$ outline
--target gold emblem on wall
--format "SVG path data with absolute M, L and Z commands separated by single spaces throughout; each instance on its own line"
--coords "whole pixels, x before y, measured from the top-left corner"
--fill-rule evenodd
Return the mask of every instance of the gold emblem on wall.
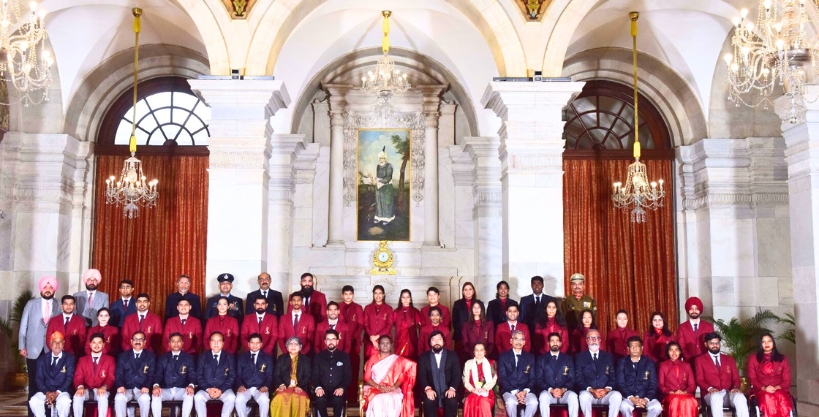
M 551 0 L 517 0 L 518 5 L 520 6 L 528 21 L 541 21 L 544 15 L 546 10 L 551 3 Z
M 393 254 L 387 246 L 389 241 L 380 241 L 378 247 L 373 254 L 373 267 L 371 271 L 371 275 L 396 275 L 396 271 L 393 267 L 394 261 Z
M 247 19 L 248 14 L 252 7 L 256 2 L 256 0 L 222 0 L 226 8 L 232 19 L 240 19 L 242 20 Z

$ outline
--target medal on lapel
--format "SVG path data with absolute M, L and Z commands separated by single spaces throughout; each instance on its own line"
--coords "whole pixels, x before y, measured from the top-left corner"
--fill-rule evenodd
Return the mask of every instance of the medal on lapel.
M 186 375 L 186 366 L 183 365 L 181 369 L 180 374 L 184 375 L 185 373 Z
M 302 334 L 306 334 L 306 329 L 304 328 L 302 328 L 301 331 Z
M 106 377 L 106 373 L 105 370 L 102 370 L 101 373 L 101 377 L 104 378 Z
M 526 365 L 528 366 L 526 367 L 524 373 L 527 374 L 528 374 L 530 369 L 530 365 Z
M 147 333 L 149 334 L 152 333 L 152 326 L 149 326 L 146 332 Z
M 650 372 L 648 371 L 646 371 L 645 374 L 644 380 L 648 380 Z
M 262 364 L 260 371 L 261 372 L 265 372 L 266 366 L 266 364 Z
M 108 336 L 107 340 L 106 338 L 106 343 L 110 343 L 110 336 Z
M 566 376 L 568 375 L 568 370 L 569 370 L 568 366 L 564 366 L 564 370 L 563 375 Z
M 146 374 L 148 373 L 149 367 L 150 366 L 146 365 L 143 370 L 143 373 Z
M 73 331 L 73 335 L 77 335 L 78 330 L 76 329 L 74 330 Z
M 225 370 L 224 374 L 226 377 L 229 373 L 229 369 L 231 368 L 227 367 Z
M 269 327 L 266 327 L 265 334 L 269 334 L 268 335 L 270 334 L 270 330 Z
M 189 339 L 193 340 L 191 339 L 193 339 L 193 334 L 191 331 L 189 334 Z
M 485 340 L 488 340 L 488 331 L 486 331 L 484 337 Z
M 229 328 L 227 332 L 227 337 L 230 337 L 231 336 L 230 333 L 231 330 Z
M 63 373 L 67 373 L 66 367 L 65 364 L 60 372 Z
M 609 373 L 609 366 L 606 366 L 605 373 L 607 376 Z

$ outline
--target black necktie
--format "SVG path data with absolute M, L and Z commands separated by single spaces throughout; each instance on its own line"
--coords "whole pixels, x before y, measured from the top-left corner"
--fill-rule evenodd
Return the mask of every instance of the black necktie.
M 299 320 L 299 316 L 297 313 L 294 317 L 293 323 L 294 331 L 297 328 Z
M 558 356 L 556 355 L 552 355 L 553 358 L 556 362 L 558 358 Z
M 252 361 L 254 364 L 255 366 L 256 362 L 256 353 L 252 353 L 251 356 Z
M 258 316 L 258 324 L 260 325 L 262 324 L 262 320 L 263 320 L 262 316 Z
M 127 310 L 128 306 L 128 304 L 129 300 L 125 299 L 124 301 L 123 299 L 124 309 Z
M 140 325 L 142 323 L 144 319 L 144 315 L 139 315 L 139 321 Z
M 694 324 L 693 328 L 695 333 L 697 332 L 698 328 L 698 323 L 696 324 Z
M 721 368 L 720 359 L 719 361 L 719 356 L 714 356 L 715 363 L 717 367 L 717 368 Z
M 93 366 L 95 374 L 96 374 L 96 371 L 98 363 L 98 357 L 92 357 L 93 361 Z
M 53 369 L 56 365 L 59 359 L 59 357 L 55 356 L 52 357 L 52 361 L 51 365 Z
M 261 294 L 264 296 L 262 297 L 266 299 L 267 295 L 267 291 L 265 291 Z
M 218 367 L 219 361 L 219 356 L 215 354 L 214 353 L 213 357 Z
M 140 353 L 135 353 L 135 359 L 136 359 L 138 360 L 140 356 Z
M 68 324 L 70 319 L 69 318 L 68 316 L 65 316 L 64 327 L 67 327 Z
M 186 324 L 186 320 L 188 319 L 182 319 L 181 322 L 183 326 Z
M 593 361 L 596 362 L 597 360 L 597 353 L 594 353 L 593 356 Z
M 172 355 L 174 356 L 174 360 L 178 361 L 179 357 L 179 355 Z
M 511 326 L 511 330 L 513 333 L 516 329 L 516 326 L 517 325 L 513 324 Z

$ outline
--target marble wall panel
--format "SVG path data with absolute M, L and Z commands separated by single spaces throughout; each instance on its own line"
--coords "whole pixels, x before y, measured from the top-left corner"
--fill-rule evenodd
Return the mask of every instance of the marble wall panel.
M 754 246 L 756 239 L 754 228 L 754 221 L 750 219 L 717 218 L 711 217 L 711 251 L 713 259 L 712 268 L 713 274 L 719 276 L 755 276 L 755 250 Z M 712 210 L 712 215 L 716 210 Z
M 756 221 L 758 240 L 757 239 L 758 271 L 759 276 L 790 276 L 791 272 L 791 257 L 790 222 L 789 218 L 774 218 L 761 218 Z

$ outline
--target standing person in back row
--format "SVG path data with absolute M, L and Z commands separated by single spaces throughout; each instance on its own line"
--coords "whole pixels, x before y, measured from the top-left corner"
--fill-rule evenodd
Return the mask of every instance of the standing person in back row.
M 271 278 L 267 272 L 263 272 L 256 277 L 260 288 L 255 291 L 248 293 L 245 305 L 246 306 L 245 315 L 251 315 L 255 311 L 254 304 L 257 299 L 262 298 L 266 300 L 266 312 L 273 315 L 278 319 L 283 313 L 284 315 L 282 293 L 270 288 Z
M 429 309 L 437 306 L 441 314 L 441 325 L 449 330 L 451 322 L 451 314 L 449 308 L 441 304 L 440 303 L 440 292 L 438 288 L 434 287 L 429 287 L 427 291 L 428 305 L 421 308 L 421 311 L 422 327 L 430 323 L 429 318 Z M 423 341 L 419 342 L 423 344 Z
M 589 295 L 585 293 L 585 285 L 586 279 L 584 275 L 579 273 L 574 273 L 570 278 L 571 295 L 567 296 L 562 303 L 562 310 L 570 332 L 582 327 L 581 319 L 583 310 L 590 310 L 596 322 L 597 306 L 596 301 Z
M 307 313 L 312 316 L 315 324 L 321 323 L 327 319 L 326 315 L 327 301 L 325 294 L 314 289 L 315 278 L 312 273 L 307 272 L 307 273 L 302 274 L 300 281 L 303 307 L 302 309 Z
M 190 276 L 182 274 L 177 279 L 177 292 L 168 295 L 165 304 L 165 314 L 164 316 L 166 320 L 179 314 L 177 308 L 179 299 L 187 299 L 191 307 L 190 314 L 194 317 L 202 321 L 201 298 L 197 295 L 190 292 L 191 282 Z
M 500 281 L 496 286 L 497 291 L 496 298 L 488 302 L 486 313 L 487 319 L 493 322 L 496 326 L 506 321 L 506 309 L 509 303 L 513 302 L 517 304 L 517 302 L 509 297 L 509 284 L 505 281 Z
M 697 297 L 690 297 L 685 303 L 685 309 L 689 319 L 683 322 L 678 326 L 677 333 L 677 342 L 681 345 L 683 357 L 691 363 L 695 357 L 707 352 L 705 344 L 705 335 L 714 332 L 714 325 L 700 318 L 703 311 L 703 302 Z
M 349 340 L 352 375 L 351 382 L 347 389 L 347 398 L 348 404 L 355 404 L 358 399 L 358 386 L 359 374 L 361 367 L 361 358 L 362 336 L 364 328 L 364 322 L 363 307 L 354 302 L 355 291 L 353 286 L 349 285 L 345 285 L 342 289 L 342 298 L 343 302 L 339 305 L 340 313 L 340 317 L 347 323 L 351 330 Z
M 557 305 L 557 299 L 543 293 L 544 281 L 542 277 L 538 276 L 531 277 L 530 283 L 533 293 L 522 298 L 520 302 L 520 318 L 527 326 L 530 331 L 534 332 L 536 322 L 539 317 L 545 314 L 545 306 L 547 302 L 552 301 Z
M 50 350 L 46 339 L 47 329 L 52 316 L 58 314 L 60 304 L 53 298 L 59 286 L 57 279 L 52 276 L 43 276 L 40 280 L 38 286 L 40 296 L 29 300 L 26 304 L 21 318 L 18 336 L 19 355 L 25 358 L 28 371 L 28 390 L 29 399 L 40 390 L 36 385 L 37 359 L 43 354 L 48 354 Z M 33 412 L 29 411 L 29 416 L 33 416 Z M 65 337 L 63 334 L 62 339 L 64 344 Z
M 219 283 L 219 294 L 209 298 L 206 304 L 204 321 L 206 324 L 209 318 L 219 315 L 218 304 L 219 299 L 224 298 L 228 301 L 228 310 L 227 314 L 237 320 L 237 324 L 240 325 L 244 314 L 243 300 L 231 293 L 233 286 L 234 276 L 229 273 L 223 273 L 216 278 Z
M 109 307 L 109 295 L 98 290 L 98 286 L 101 280 L 101 273 L 96 269 L 89 269 L 83 275 L 82 280 L 87 290 L 74 293 L 74 297 L 76 301 L 76 309 L 78 314 L 84 317 L 87 328 L 98 325 L 96 316 L 99 309 L 103 307 Z

